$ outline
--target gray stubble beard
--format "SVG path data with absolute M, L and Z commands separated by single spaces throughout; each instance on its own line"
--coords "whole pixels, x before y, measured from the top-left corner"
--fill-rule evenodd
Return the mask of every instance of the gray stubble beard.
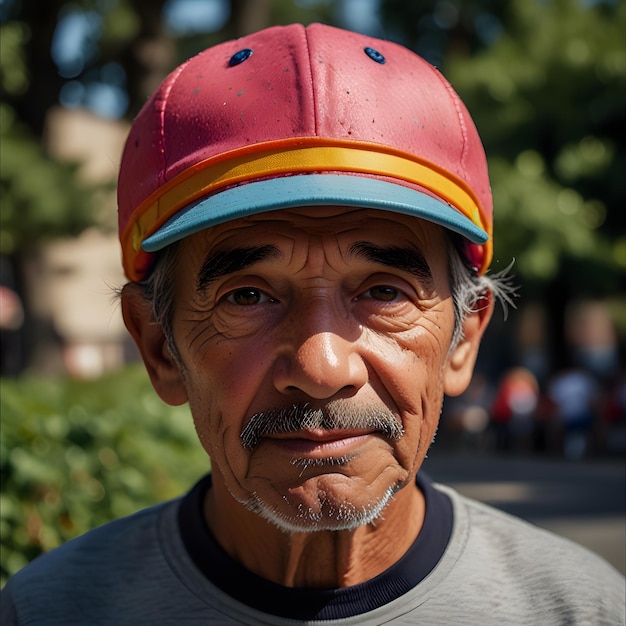
M 285 409 L 273 409 L 255 414 L 244 427 L 240 436 L 243 448 L 253 450 L 264 436 L 287 433 L 316 428 L 323 428 L 327 430 L 346 429 L 374 429 L 392 440 L 399 440 L 404 433 L 403 425 L 398 417 L 386 407 L 355 406 L 345 400 L 337 400 L 326 404 L 323 408 L 314 408 L 309 404 L 295 404 Z M 403 485 L 390 485 L 383 495 L 375 500 L 359 507 L 349 502 L 330 504 L 326 494 L 320 491 L 317 510 L 299 503 L 291 514 L 283 512 L 263 501 L 256 492 L 245 500 L 237 499 L 241 504 L 281 530 L 288 533 L 352 530 L 364 525 L 373 524 L 381 518 L 384 510 Z M 321 459 L 293 458 L 291 464 L 302 469 L 301 478 L 310 467 L 318 469 L 326 466 L 332 469 L 350 462 L 350 455 Z M 290 509 L 294 508 L 285 494 L 282 498 Z
M 241 504 L 285 533 L 311 533 L 325 531 L 352 531 L 363 525 L 376 524 L 377 520 L 382 519 L 382 513 L 402 486 L 393 485 L 387 488 L 382 497 L 361 507 L 357 507 L 350 502 L 346 502 L 339 505 L 329 505 L 324 493 L 320 493 L 319 508 L 319 513 L 315 512 L 312 508 L 299 504 L 293 514 L 284 513 L 267 504 L 255 493 L 246 500 L 238 500 Z M 282 497 L 290 507 L 288 497 Z

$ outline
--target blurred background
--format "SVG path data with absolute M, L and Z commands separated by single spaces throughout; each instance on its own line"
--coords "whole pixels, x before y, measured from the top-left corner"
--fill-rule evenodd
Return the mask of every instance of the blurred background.
M 464 397 L 447 399 L 429 471 L 463 490 L 590 545 L 624 571 L 624 454 L 626 450 L 626 140 L 624 111 L 626 99 L 626 3 L 615 0 L 140 0 L 0 0 L 0 246 L 1 500 L 2 580 L 40 553 L 104 521 L 182 492 L 209 467 L 184 408 L 164 407 L 152 391 L 121 321 L 115 290 L 123 284 L 116 232 L 115 183 L 121 150 L 131 120 L 164 76 L 184 59 L 217 42 L 275 24 L 320 21 L 404 43 L 441 69 L 467 104 L 481 133 L 489 160 L 495 207 L 495 273 L 511 267 L 519 288 L 515 306 L 497 313 L 483 344 L 474 381 Z

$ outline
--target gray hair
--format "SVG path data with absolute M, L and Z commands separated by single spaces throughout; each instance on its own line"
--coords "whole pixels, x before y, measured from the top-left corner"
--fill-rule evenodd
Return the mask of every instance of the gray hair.
M 454 329 L 450 349 L 453 350 L 463 338 L 463 323 L 467 315 L 474 312 L 487 305 L 487 299 L 490 293 L 502 306 L 506 318 L 507 306 L 514 306 L 513 299 L 516 295 L 517 288 L 512 284 L 511 265 L 501 272 L 492 276 L 480 275 L 468 264 L 461 252 L 460 241 L 450 237 L 448 249 L 449 275 L 454 314 Z M 157 253 L 154 265 L 148 277 L 138 283 L 146 300 L 151 304 L 153 320 L 160 325 L 164 334 L 167 346 L 172 356 L 180 362 L 180 358 L 173 336 L 173 324 L 175 297 L 175 283 L 174 276 L 177 259 L 177 251 L 178 243 L 174 243 Z
M 174 340 L 173 331 L 174 308 L 175 302 L 175 282 L 174 278 L 177 260 L 178 241 L 157 252 L 155 261 L 148 276 L 138 283 L 144 297 L 151 306 L 153 322 L 161 326 L 170 353 L 180 365 L 180 356 Z
M 463 322 L 468 315 L 475 312 L 488 305 L 488 299 L 489 293 L 497 303 L 501 304 L 505 319 L 508 313 L 508 306 L 515 307 L 514 299 L 517 295 L 517 287 L 510 272 L 513 266 L 513 262 L 502 271 L 492 275 L 478 275 L 475 269 L 467 261 L 461 251 L 460 237 L 450 237 L 448 249 L 449 277 L 454 314 L 454 330 L 450 348 L 451 352 L 463 338 Z

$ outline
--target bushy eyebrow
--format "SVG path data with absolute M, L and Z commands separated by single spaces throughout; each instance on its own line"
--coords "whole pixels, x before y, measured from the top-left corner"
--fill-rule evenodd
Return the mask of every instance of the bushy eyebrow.
M 262 245 L 259 246 L 236 248 L 224 251 L 218 251 L 210 252 L 206 257 L 198 273 L 196 284 L 196 289 L 201 292 L 208 287 L 211 282 L 219 278 L 235 272 L 241 271 L 254 264 L 262 261 L 280 256 L 280 251 L 275 245 Z
M 275 245 L 268 245 L 234 248 L 229 250 L 210 252 L 206 257 L 198 273 L 196 284 L 196 289 L 201 292 L 208 287 L 211 282 L 226 275 L 243 270 L 256 263 L 280 256 L 280 251 Z M 374 263 L 405 271 L 428 283 L 432 283 L 432 273 L 428 264 L 424 257 L 415 247 L 381 246 L 365 241 L 360 241 L 353 244 L 350 248 L 350 255 L 363 258 Z
M 432 284 L 433 277 L 432 272 L 425 258 L 418 249 L 411 247 L 389 246 L 381 246 L 365 241 L 360 241 L 353 244 L 350 249 L 350 254 L 363 258 L 374 263 L 405 271 L 415 276 L 427 284 Z

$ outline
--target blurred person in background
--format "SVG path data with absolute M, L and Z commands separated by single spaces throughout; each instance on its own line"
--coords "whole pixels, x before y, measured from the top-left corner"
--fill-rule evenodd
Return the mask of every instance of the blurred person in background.
M 538 405 L 540 395 L 538 382 L 530 370 L 522 367 L 517 367 L 506 372 L 500 383 L 496 396 L 491 407 L 491 416 L 492 424 L 495 434 L 495 446 L 498 451 L 505 452 L 513 450 L 529 451 L 531 449 L 536 409 Z
M 555 407 L 555 416 L 561 429 L 563 441 L 563 455 L 570 460 L 580 460 L 587 454 L 593 427 L 600 405 L 600 388 L 597 381 L 591 373 L 581 368 L 574 367 L 557 373 L 549 383 L 548 394 Z

